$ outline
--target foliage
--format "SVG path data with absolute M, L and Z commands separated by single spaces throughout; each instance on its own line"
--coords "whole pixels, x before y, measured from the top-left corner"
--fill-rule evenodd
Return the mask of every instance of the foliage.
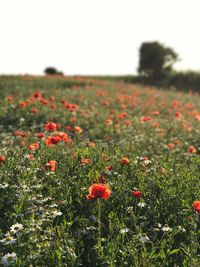
M 178 56 L 174 51 L 172 48 L 166 47 L 161 44 L 158 42 L 146 42 L 141 45 L 139 53 L 140 53 L 139 63 L 139 67 L 138 70 L 140 75 L 151 78 L 156 79 L 164 77 L 172 70 L 172 65 L 178 60 Z
M 200 199 L 200 182 L 199 178 L 200 158 L 199 138 L 200 126 L 200 96 L 196 93 L 185 93 L 173 91 L 162 91 L 155 88 L 89 78 L 43 77 L 32 77 L 0 77 L 0 84 L 0 208 L 0 259 L 5 263 L 8 257 L 13 266 L 120 266 L 151 267 L 200 266 L 199 250 L 200 214 L 194 210 L 194 201 Z
M 58 71 L 55 67 L 47 67 L 44 71 L 45 74 L 48 75 L 57 75 L 55 74 L 63 75 L 63 73 Z

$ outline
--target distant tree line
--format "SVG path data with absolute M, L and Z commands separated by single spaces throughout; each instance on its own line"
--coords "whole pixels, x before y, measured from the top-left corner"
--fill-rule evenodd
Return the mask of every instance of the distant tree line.
M 190 89 L 200 91 L 200 73 L 193 71 L 182 72 L 178 72 L 173 69 L 173 64 L 177 62 L 179 58 L 178 54 L 170 47 L 166 47 L 158 42 L 145 42 L 141 44 L 139 51 L 139 57 L 138 76 L 126 77 L 124 81 L 133 82 L 138 82 L 146 84 L 155 85 L 162 87 L 167 87 L 174 86 L 180 89 Z
M 59 71 L 54 67 L 47 67 L 46 69 L 45 67 L 44 73 L 47 75 L 57 75 L 64 76 L 63 72 Z

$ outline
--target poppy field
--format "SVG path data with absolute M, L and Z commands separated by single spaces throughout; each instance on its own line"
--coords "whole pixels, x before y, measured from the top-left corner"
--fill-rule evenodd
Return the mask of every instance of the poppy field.
M 120 81 L 78 77 L 33 77 L 29 76 L 15 77 L 1 76 L 0 81 L 0 261 L 2 266 L 45 267 L 83 266 L 87 267 L 100 266 L 163 267 L 200 266 L 200 95 L 191 91 L 179 92 L 174 89 L 166 90 L 124 83 Z

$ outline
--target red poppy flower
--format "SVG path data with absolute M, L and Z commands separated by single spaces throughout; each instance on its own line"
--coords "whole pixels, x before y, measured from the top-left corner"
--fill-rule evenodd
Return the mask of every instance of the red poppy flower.
M 74 129 L 74 131 L 78 133 L 79 134 L 83 132 L 83 129 L 81 127 L 77 126 L 75 126 Z
M 71 127 L 72 126 L 68 125 L 66 126 L 66 130 L 71 131 Z
M 127 157 L 123 157 L 121 160 L 121 163 L 125 165 L 128 165 L 129 163 L 129 159 Z
M 141 198 L 142 196 L 142 195 L 141 191 L 135 190 L 137 191 L 132 191 L 132 195 L 136 198 Z
M 94 184 L 89 187 L 89 194 L 85 197 L 88 199 L 97 199 L 95 198 L 108 199 L 111 195 L 111 191 L 108 187 L 108 186 L 104 184 L 100 184 L 100 183 L 98 184 Z
M 13 98 L 11 97 L 6 97 L 5 100 L 9 102 L 12 102 L 13 100 Z
M 175 146 L 176 145 L 172 143 L 168 143 L 170 144 L 167 144 L 168 149 L 173 149 Z
M 49 101 L 43 98 L 41 98 L 40 101 L 42 104 L 47 105 L 48 105 Z
M 61 137 L 59 138 L 63 140 L 69 139 L 68 138 L 68 134 L 64 132 L 61 131 L 57 133 L 57 136 Z
M 38 109 L 34 108 L 32 108 L 32 113 L 37 113 L 38 111 Z
M 6 160 L 5 156 L 0 155 L 0 163 L 6 162 L 4 161 Z
M 17 130 L 13 132 L 13 135 L 23 137 L 21 138 L 26 138 L 27 136 L 25 132 L 19 131 Z
M 33 160 L 35 159 L 33 154 L 28 154 L 27 157 L 28 159 Z
M 113 170 L 113 166 L 109 165 L 110 166 L 106 166 L 105 169 L 110 171 Z
M 47 163 L 46 164 L 47 169 L 49 169 L 51 171 L 55 171 L 56 166 L 57 162 L 53 160 L 52 160 Z
M 80 163 L 83 165 L 90 164 L 91 162 L 91 160 L 87 158 L 82 158 L 84 159 L 81 159 Z
M 31 150 L 35 150 L 39 148 L 39 144 L 35 143 L 36 144 L 32 144 L 27 147 Z
M 55 135 L 54 136 L 48 137 L 45 141 L 46 145 L 51 146 L 53 146 L 61 141 L 61 138 L 59 136 Z
M 128 116 L 129 115 L 125 112 L 123 113 L 122 113 L 118 115 L 118 119 L 122 119 Z
M 193 146 L 189 146 L 188 151 L 189 153 L 194 154 L 197 152 L 196 148 Z
M 55 131 L 59 128 L 58 124 L 57 124 L 53 122 L 48 122 L 48 123 L 44 125 L 45 130 L 48 131 Z
M 192 206 L 195 212 L 196 211 L 198 213 L 200 213 L 200 201 L 198 200 L 197 200 L 193 202 Z
M 157 111 L 155 111 L 151 113 L 155 116 L 159 115 L 159 112 Z
M 43 138 L 44 136 L 45 135 L 41 132 L 39 132 L 34 135 L 38 138 Z
M 88 142 L 88 147 L 95 147 L 97 145 L 93 142 Z
M 151 117 L 147 116 L 142 116 L 140 119 L 141 122 L 146 122 L 151 120 Z
M 36 93 L 35 91 L 32 95 L 33 98 L 37 98 L 38 99 L 42 98 L 42 93 L 38 91 Z

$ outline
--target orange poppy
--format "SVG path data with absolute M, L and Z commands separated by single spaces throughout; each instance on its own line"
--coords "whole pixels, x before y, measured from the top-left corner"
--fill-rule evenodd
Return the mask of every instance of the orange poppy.
M 57 162 L 54 160 L 52 160 L 47 163 L 46 164 L 47 169 L 49 169 L 51 171 L 55 171 L 56 166 Z
M 120 160 L 122 164 L 127 165 L 129 164 L 129 159 L 126 157 L 124 157 Z
M 85 197 L 88 199 L 97 199 L 95 198 L 108 199 L 110 197 L 112 192 L 111 191 L 108 187 L 108 186 L 104 184 L 100 184 L 101 183 L 97 184 L 92 184 L 89 188 L 89 194 Z
M 193 202 L 192 206 L 195 212 L 196 211 L 198 213 L 200 213 L 200 201 L 198 200 L 197 200 Z
M 189 146 L 188 151 L 189 153 L 194 154 L 197 152 L 196 148 L 193 146 Z
M 87 158 L 82 158 L 84 159 L 81 159 L 80 163 L 83 165 L 90 164 L 91 162 L 91 160 Z
M 32 144 L 28 146 L 29 149 L 34 151 L 34 150 L 38 149 L 40 145 L 37 143 L 33 144 Z
M 48 131 L 55 131 L 59 128 L 58 124 L 57 124 L 53 122 L 48 122 L 48 123 L 44 125 L 45 130 Z
M 135 190 L 137 191 L 132 191 L 132 195 L 136 198 L 141 198 L 142 196 L 142 195 L 141 191 Z
M 77 126 L 75 126 L 74 129 L 74 131 L 78 133 L 79 134 L 83 132 L 83 129 L 81 127 Z
M 55 136 L 48 137 L 45 141 L 46 145 L 50 146 L 49 147 L 54 145 L 60 142 L 61 140 L 61 138 L 57 135 L 53 135 Z
M 4 161 L 6 160 L 5 156 L 0 155 L 0 163 L 6 162 Z

